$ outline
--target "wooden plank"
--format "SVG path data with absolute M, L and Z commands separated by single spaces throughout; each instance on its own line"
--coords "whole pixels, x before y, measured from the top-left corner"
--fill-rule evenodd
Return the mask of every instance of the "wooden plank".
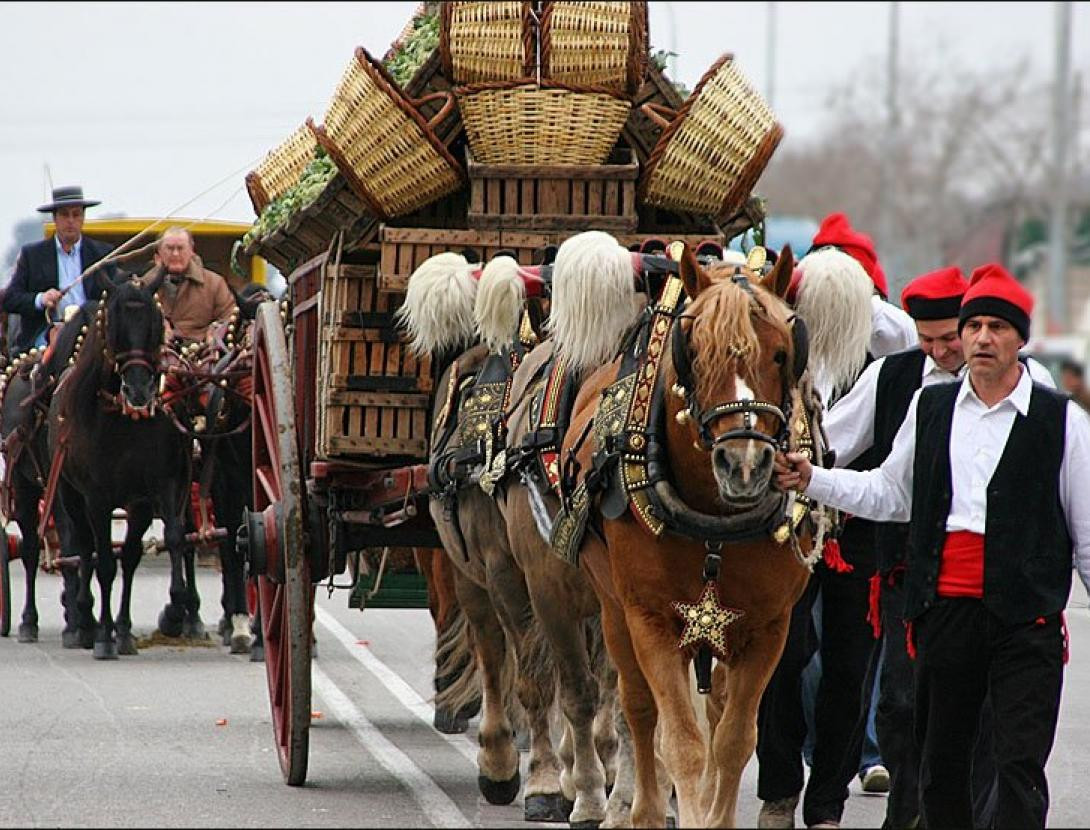
M 570 180 L 571 202 L 571 214 L 574 216 L 585 216 L 588 214 L 587 203 L 587 186 L 585 181 L 577 179 Z
M 485 202 L 487 212 L 501 214 L 505 212 L 501 195 L 503 186 L 503 182 L 493 179 L 485 182 L 486 191 Z
M 388 455 L 406 455 L 418 458 L 427 458 L 427 443 L 422 439 L 405 439 L 385 437 L 367 437 L 363 438 L 330 436 L 329 441 L 329 455 L 340 454 L 353 454 L 383 456 Z
M 396 228 L 385 225 L 379 231 L 380 241 L 384 243 L 415 243 L 445 246 L 472 245 L 481 246 L 498 244 L 498 235 L 471 230 L 420 228 Z
M 530 179 L 524 179 L 519 182 L 520 192 L 520 208 L 519 213 L 525 215 L 534 213 L 538 210 L 537 195 L 537 181 Z
M 512 228 L 545 231 L 570 231 L 574 232 L 597 229 L 608 231 L 616 231 L 631 232 L 636 230 L 638 225 L 638 216 L 582 216 L 562 214 L 542 214 L 523 216 L 512 216 L 476 215 L 470 214 L 470 222 L 483 228 Z
M 606 181 L 604 184 L 604 198 L 606 206 L 606 214 L 617 215 L 620 210 L 620 183 L 616 181 Z
M 635 200 L 636 192 L 636 187 L 634 182 L 621 182 L 621 208 L 620 215 L 636 217 L 636 204 Z
M 412 416 L 412 437 L 415 439 L 426 439 L 428 436 L 429 413 L 422 410 L 415 410 Z
M 469 209 L 472 212 L 481 213 L 485 211 L 486 204 L 485 197 L 485 182 L 479 179 L 471 180 L 471 193 Z
M 566 214 L 570 212 L 570 195 L 565 182 L 549 179 L 539 181 L 537 213 L 544 214 Z
M 385 408 L 413 410 L 417 409 L 426 410 L 429 405 L 429 396 L 424 393 L 405 393 L 369 392 L 340 389 L 331 389 L 327 395 L 330 405 L 365 407 L 369 406 Z
M 471 163 L 468 169 L 472 179 L 578 179 L 582 180 L 637 179 L 639 175 L 639 164 L 633 160 L 628 162 L 619 164 L 585 165 L 525 165 L 507 164 L 483 165 Z
M 610 206 L 605 203 L 604 198 L 604 182 L 601 180 L 593 180 L 586 183 L 587 193 L 587 213 L 591 215 L 610 215 L 611 211 Z
M 509 177 L 504 180 L 504 204 L 506 213 L 515 215 L 533 211 L 527 209 L 522 206 L 519 196 L 520 191 L 519 186 L 519 182 L 516 178 Z

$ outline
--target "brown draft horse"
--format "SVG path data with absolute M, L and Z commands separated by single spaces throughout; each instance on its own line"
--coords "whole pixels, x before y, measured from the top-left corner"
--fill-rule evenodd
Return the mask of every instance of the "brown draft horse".
M 722 605 L 745 613 L 726 629 L 727 655 L 716 668 L 708 709 L 710 736 L 703 735 L 690 694 L 691 649 L 678 648 L 684 627 L 673 602 L 694 603 L 702 596 L 707 549 L 701 541 L 669 532 L 653 537 L 626 511 L 618 520 L 601 519 L 604 547 L 588 533 L 580 555 L 601 602 L 605 640 L 619 675 L 621 703 L 632 734 L 637 779 L 631 819 L 634 826 L 664 826 L 666 802 L 655 773 L 655 726 L 662 730 L 661 750 L 667 772 L 677 792 L 680 826 L 733 826 L 741 773 L 755 749 L 759 701 L 781 655 L 793 606 L 810 576 L 798 557 L 813 544 L 807 532 L 800 535 L 798 548 L 766 538 L 724 545 L 717 583 Z M 737 269 L 724 265 L 704 271 L 686 248 L 679 269 L 690 302 L 669 337 L 686 336 L 688 399 L 666 394 L 663 434 L 673 487 L 684 504 L 703 514 L 723 517 L 778 495 L 770 488 L 775 439 L 784 423 L 763 406 L 743 412 L 730 404 L 747 399 L 783 407 L 785 396 L 799 381 L 791 376 L 794 346 L 785 296 L 792 268 L 790 252 L 782 254 L 772 272 L 746 290 L 728 277 Z M 604 390 L 616 379 L 618 362 L 594 372 L 581 387 L 562 455 L 575 448 L 582 471 L 591 469 L 592 441 L 579 446 L 579 437 L 596 413 Z M 664 345 L 660 379 L 669 391 L 679 382 L 669 338 Z

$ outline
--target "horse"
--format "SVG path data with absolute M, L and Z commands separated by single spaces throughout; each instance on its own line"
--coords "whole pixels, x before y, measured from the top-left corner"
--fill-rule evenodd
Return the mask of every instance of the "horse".
M 3 511 L 5 516 L 16 520 L 21 534 L 19 549 L 26 576 L 25 602 L 17 637 L 20 643 L 37 643 L 39 618 L 36 603 L 36 577 L 39 563 L 41 540 L 38 533 L 39 509 L 50 467 L 45 426 L 46 415 L 57 378 L 69 364 L 91 322 L 96 303 L 84 303 L 55 334 L 52 344 L 40 352 L 35 349 L 16 358 L 4 373 L 0 407 L 0 421 L 5 459 Z M 80 646 L 74 604 L 79 582 L 73 569 L 62 568 L 64 587 L 62 595 L 66 624 L 61 636 L 64 647 L 72 648 Z
M 784 301 L 794 259 L 786 248 L 769 273 L 727 264 L 702 268 L 686 245 L 679 261 L 680 279 L 688 304 L 653 317 L 646 335 L 645 359 L 631 389 L 636 427 L 613 435 L 623 450 L 626 502 L 617 507 L 609 465 L 610 429 L 604 408 L 616 399 L 620 358 L 592 372 L 580 386 L 561 452 L 571 472 L 569 484 L 587 484 L 587 471 L 602 470 L 602 487 L 590 490 L 591 530 L 575 549 L 600 601 L 605 641 L 619 676 L 621 704 L 632 735 L 636 780 L 632 814 L 633 826 L 664 826 L 666 797 L 655 770 L 655 733 L 661 728 L 664 766 L 677 795 L 680 826 L 732 826 L 741 774 L 755 747 L 758 704 L 782 652 L 792 608 L 807 584 L 820 529 L 806 520 L 795 524 L 793 502 L 770 486 L 773 455 L 805 420 L 820 454 L 820 425 L 805 370 L 804 327 Z M 554 303 L 552 323 L 561 355 L 595 349 L 594 311 L 619 302 L 613 296 L 584 299 L 583 325 Z M 709 734 L 703 734 L 690 694 L 693 657 L 700 690 L 712 692 L 706 703 Z M 584 278 L 589 286 L 600 275 L 589 269 Z M 711 654 L 720 660 L 710 673 Z M 649 469 L 646 481 L 636 474 Z
M 137 653 L 129 610 L 133 578 L 142 555 L 142 536 L 157 514 L 164 520 L 164 539 L 171 556 L 170 600 L 158 617 L 159 630 L 165 635 L 203 637 L 192 547 L 185 540 L 191 465 L 191 440 L 178 429 L 171 416 L 159 406 L 160 356 L 164 338 L 163 317 L 155 297 L 156 286 L 124 281 L 107 287 L 74 364 L 60 379 L 48 412 L 48 445 L 57 481 L 55 509 L 58 523 L 66 522 L 79 558 L 78 624 L 84 643 L 91 642 L 95 659 L 112 659 Z M 111 513 L 119 506 L 127 510 L 127 533 L 121 549 L 123 584 L 121 601 L 116 623 L 111 611 L 111 591 L 118 567 L 111 540 Z M 92 615 L 91 573 L 97 574 L 101 604 L 97 626 Z

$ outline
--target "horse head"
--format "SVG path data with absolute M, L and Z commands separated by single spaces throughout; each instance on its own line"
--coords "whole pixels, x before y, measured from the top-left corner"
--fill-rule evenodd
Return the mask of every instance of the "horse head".
M 114 285 L 105 292 L 99 312 L 100 331 L 104 342 L 104 355 L 115 367 L 120 380 L 119 400 L 123 413 L 134 418 L 149 417 L 154 414 L 154 403 L 158 392 L 160 351 L 164 334 L 163 316 L 155 295 L 155 287 L 132 280 Z
M 767 275 L 731 263 L 703 268 L 687 245 L 680 260 L 680 273 L 689 302 L 675 320 L 671 337 L 669 368 L 664 378 L 673 390 L 667 405 L 667 441 L 674 469 L 692 471 L 691 480 L 698 481 L 709 466 L 721 502 L 732 508 L 748 509 L 768 495 L 775 451 L 785 442 L 790 413 L 791 394 L 806 368 L 807 335 L 801 319 L 795 318 L 784 299 L 793 269 L 793 255 L 786 246 Z

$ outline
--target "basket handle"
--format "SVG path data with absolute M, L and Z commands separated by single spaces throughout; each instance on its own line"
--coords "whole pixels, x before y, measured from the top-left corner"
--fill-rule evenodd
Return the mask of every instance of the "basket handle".
M 654 123 L 663 128 L 668 127 L 677 114 L 676 111 L 668 107 L 651 102 L 647 102 L 640 107 L 641 112 L 649 118 Z
M 420 98 L 414 99 L 409 99 L 410 103 L 419 110 L 421 105 L 430 101 L 442 98 L 445 102 L 437 114 L 429 120 L 427 124 L 429 130 L 434 130 L 451 112 L 455 104 L 455 96 L 450 90 L 431 93 Z

